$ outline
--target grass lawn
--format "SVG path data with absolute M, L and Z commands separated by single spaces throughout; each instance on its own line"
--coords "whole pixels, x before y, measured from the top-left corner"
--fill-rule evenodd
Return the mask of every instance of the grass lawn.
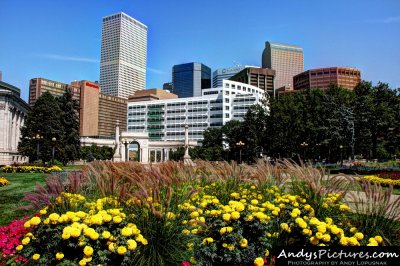
M 41 173 L 0 173 L 0 176 L 7 178 L 11 184 L 0 188 L 0 226 L 5 225 L 9 223 L 15 219 L 19 219 L 27 215 L 33 214 L 26 211 L 20 210 L 16 210 L 17 207 L 26 205 L 26 202 L 22 202 L 21 200 L 27 192 L 33 191 L 37 182 L 43 184 L 45 179 L 45 174 Z

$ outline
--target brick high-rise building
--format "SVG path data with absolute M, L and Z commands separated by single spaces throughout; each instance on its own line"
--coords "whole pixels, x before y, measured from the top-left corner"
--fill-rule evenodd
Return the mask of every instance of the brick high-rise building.
M 37 99 L 46 91 L 50 92 L 54 97 L 58 97 L 62 96 L 65 92 L 67 88 L 71 89 L 73 95 L 73 99 L 79 102 L 80 96 L 80 89 L 72 84 L 70 85 L 64 83 L 43 78 L 32 78 L 29 83 L 29 104 L 32 108 Z
M 338 67 L 330 67 L 328 68 L 324 68 L 314 69 L 308 70 L 297 75 L 293 77 L 294 90 L 301 90 L 318 88 L 321 89 L 327 89 L 331 84 L 341 87 L 353 90 L 360 83 L 361 79 L 361 74 L 360 70 L 352 68 Z
M 146 81 L 147 40 L 147 26 L 135 19 L 121 12 L 116 14 L 104 17 L 102 21 L 102 34 L 101 49 L 100 72 L 100 85 L 103 93 L 114 96 L 127 98 L 136 91 L 145 89 Z
M 282 87 L 289 87 L 293 88 L 293 76 L 294 76 L 304 71 L 303 49 L 299 46 L 270 42 L 265 42 L 265 48 L 262 55 L 262 68 L 270 68 L 276 71 L 275 74 L 274 88 L 278 89 Z

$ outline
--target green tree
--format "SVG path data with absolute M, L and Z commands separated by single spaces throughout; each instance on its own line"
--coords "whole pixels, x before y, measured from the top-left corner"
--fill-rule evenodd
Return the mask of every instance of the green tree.
M 44 92 L 37 100 L 34 106 L 29 112 L 24 125 L 21 129 L 21 138 L 18 147 L 18 152 L 25 156 L 29 156 L 31 162 L 39 159 L 43 161 L 44 163 L 50 161 L 52 157 L 52 138 L 61 139 L 64 129 L 60 120 L 60 116 L 61 110 L 56 99 L 48 92 Z
M 267 123 L 268 113 L 268 108 L 265 103 L 261 104 L 256 104 L 250 107 L 244 118 L 243 127 L 246 134 L 246 159 L 251 160 L 257 157 L 267 148 L 265 140 L 266 136 Z
M 58 154 L 57 158 L 65 165 L 70 161 L 75 160 L 79 158 L 80 143 L 79 130 L 79 119 L 77 111 L 79 109 L 78 103 L 71 97 L 73 96 L 70 88 L 67 88 L 65 93 L 58 99 L 61 112 L 60 120 L 63 127 L 63 134 L 60 140 L 56 142 Z

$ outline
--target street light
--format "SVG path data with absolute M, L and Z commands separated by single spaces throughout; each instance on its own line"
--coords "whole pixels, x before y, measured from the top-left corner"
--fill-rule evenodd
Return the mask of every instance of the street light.
M 343 164 L 343 154 L 342 156 L 343 145 L 341 145 L 339 146 L 340 150 L 341 160 L 341 164 L 340 164 L 342 168 Z
M 321 159 L 321 150 L 320 146 L 321 148 L 321 143 L 317 143 L 316 145 L 318 152 L 318 161 L 322 160 Z
M 53 137 L 52 140 L 52 164 L 54 165 L 55 150 L 56 139 L 57 141 L 56 137 Z
M 300 144 L 303 149 L 303 158 L 305 162 L 306 159 L 306 149 L 308 145 L 308 143 L 304 142 Z
M 38 133 L 31 138 L 37 141 L 37 160 L 39 160 L 40 146 L 40 140 L 44 139 L 43 138 L 43 136 Z
M 242 148 L 244 147 L 245 143 L 240 140 L 240 141 L 236 143 L 236 146 L 239 147 L 239 156 L 240 154 L 239 159 L 239 164 L 243 163 L 242 162 L 241 156 L 242 152 Z
M 122 142 L 125 146 L 125 161 L 128 161 L 128 145 L 129 143 L 127 139 L 125 138 L 121 140 L 123 141 Z

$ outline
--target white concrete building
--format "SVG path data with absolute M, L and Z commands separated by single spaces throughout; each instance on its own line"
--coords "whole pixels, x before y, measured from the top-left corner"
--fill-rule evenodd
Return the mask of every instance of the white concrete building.
M 127 98 L 136 91 L 145 89 L 146 79 L 147 43 L 147 26 L 122 12 L 108 16 L 103 17 L 102 28 L 101 56 L 100 65 L 100 84 L 102 92 L 109 95 Z
M 30 109 L 28 104 L 20 98 L 20 89 L 17 88 L 7 83 L 0 81 L 0 165 L 6 165 L 14 163 L 21 163 L 25 162 L 29 159 L 18 154 L 18 143 L 20 139 L 20 129 L 24 124 L 29 109 Z
M 259 102 L 266 97 L 264 91 L 254 86 L 238 82 L 227 80 L 223 80 L 222 86 L 217 88 L 202 89 L 202 96 L 196 97 L 181 98 L 136 102 L 128 102 L 128 133 L 148 133 L 149 141 L 184 141 L 184 130 L 186 123 L 189 127 L 189 140 L 201 142 L 203 139 L 203 134 L 204 130 L 210 127 L 220 127 L 230 120 L 242 120 L 250 106 Z

